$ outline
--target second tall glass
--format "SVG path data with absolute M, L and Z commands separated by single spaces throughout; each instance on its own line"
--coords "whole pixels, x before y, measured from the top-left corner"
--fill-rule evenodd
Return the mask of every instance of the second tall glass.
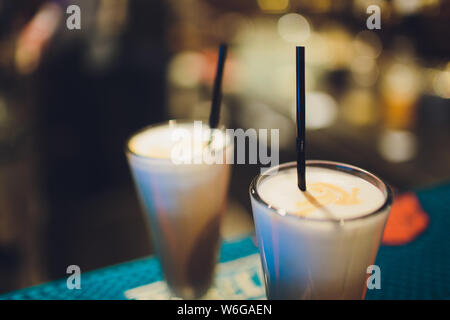
M 223 163 L 185 163 L 177 164 L 170 158 L 171 150 L 171 136 L 178 128 L 192 133 L 194 127 L 191 121 L 172 121 L 147 128 L 135 134 L 127 143 L 127 157 L 140 198 L 147 214 L 154 245 L 168 286 L 176 296 L 186 299 L 195 299 L 203 296 L 211 285 L 219 244 L 220 223 L 225 209 L 230 172 L 230 167 L 225 158 L 232 156 L 233 144 L 229 139 L 223 139 L 223 146 L 215 146 L 215 153 L 223 153 Z M 209 132 L 209 128 L 202 129 L 202 134 Z M 220 133 L 224 138 L 226 133 L 220 129 Z M 206 147 L 202 144 L 199 150 Z

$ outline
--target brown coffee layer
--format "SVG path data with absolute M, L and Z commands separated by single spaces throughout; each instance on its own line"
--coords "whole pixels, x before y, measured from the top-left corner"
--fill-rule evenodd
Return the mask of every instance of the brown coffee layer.
M 203 295 L 208 289 L 211 283 L 214 269 L 216 263 L 218 242 L 220 235 L 220 230 L 221 214 L 215 214 L 214 216 L 206 225 L 195 241 L 191 254 L 188 261 L 187 270 L 187 279 L 190 284 L 197 292 L 197 296 Z

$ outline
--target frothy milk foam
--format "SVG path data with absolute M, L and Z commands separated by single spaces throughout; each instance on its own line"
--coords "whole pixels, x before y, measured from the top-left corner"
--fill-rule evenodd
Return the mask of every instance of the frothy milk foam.
M 204 152 L 217 152 L 224 148 L 224 144 L 229 144 L 229 138 L 225 138 L 225 134 L 218 129 L 214 129 L 212 134 L 213 138 L 209 144 L 210 132 L 209 126 L 203 126 L 198 130 L 190 123 L 177 124 L 162 126 L 157 126 L 141 132 L 136 135 L 130 140 L 129 145 L 130 150 L 136 154 L 151 158 L 162 159 L 175 160 L 175 164 L 196 160 L 202 160 Z
M 334 170 L 324 168 L 308 167 L 306 171 L 307 192 L 301 192 L 297 185 L 297 173 L 295 168 L 282 171 L 278 174 L 272 177 L 265 179 L 258 187 L 258 192 L 263 200 L 274 207 L 283 210 L 288 214 L 317 219 L 336 219 L 334 220 L 354 218 L 372 212 L 381 207 L 385 200 L 385 197 L 379 189 L 369 182 L 359 177 Z
M 164 274 L 169 286 L 177 296 L 188 299 L 192 299 L 202 296 L 209 287 L 216 262 L 221 218 L 224 212 L 230 172 L 230 166 L 226 164 L 208 164 L 204 163 L 194 164 L 177 164 L 172 161 L 174 148 L 185 147 L 193 147 L 192 152 L 180 155 L 176 160 L 196 160 L 204 150 L 232 150 L 232 143 L 224 146 L 220 139 L 214 139 L 213 144 L 209 146 L 199 139 L 193 137 L 196 133 L 192 123 L 170 123 L 150 128 L 138 133 L 130 139 L 128 147 L 131 152 L 127 153 L 128 159 L 141 201 L 147 212 L 154 246 L 161 262 Z M 180 129 L 183 137 L 191 135 L 191 139 L 178 140 L 173 138 Z M 209 137 L 210 129 L 204 125 L 200 135 Z M 225 135 L 221 130 L 215 130 L 220 135 Z
M 297 186 L 297 174 L 295 164 L 291 162 L 287 168 L 281 168 L 276 175 L 264 177 L 255 189 L 264 203 L 251 196 L 253 213 L 268 297 L 272 299 L 360 299 L 364 297 L 366 288 L 367 268 L 374 263 L 384 227 L 389 211 L 389 206 L 376 214 L 371 214 L 382 207 L 386 199 L 384 193 L 368 181 L 348 173 L 318 165 L 310 165 L 307 161 L 306 171 L 307 193 L 302 193 Z

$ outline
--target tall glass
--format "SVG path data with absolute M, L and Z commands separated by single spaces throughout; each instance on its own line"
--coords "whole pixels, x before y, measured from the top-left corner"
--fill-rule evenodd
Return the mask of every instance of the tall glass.
M 306 161 L 306 170 L 311 167 L 329 169 L 362 178 L 377 188 L 384 196 L 384 203 L 376 210 L 356 217 L 345 219 L 325 218 L 317 219 L 293 215 L 272 206 L 263 199 L 258 191 L 263 182 L 270 183 L 271 175 L 275 172 L 282 173 L 286 170 L 295 170 L 296 162 L 286 163 L 269 170 L 263 175 L 256 176 L 250 186 L 250 195 L 260 255 L 265 278 L 266 293 L 269 299 L 363 299 L 367 288 L 366 281 L 368 277 L 367 268 L 374 263 L 384 228 L 392 202 L 392 196 L 390 188 L 372 173 L 350 165 L 327 161 Z
M 142 137 L 143 132 L 151 141 L 154 130 L 165 126 L 173 128 L 190 126 L 190 121 L 171 121 L 146 128 L 133 135 L 127 143 L 126 153 L 140 200 L 146 212 L 154 246 L 161 263 L 163 273 L 168 286 L 176 296 L 186 299 L 195 299 L 204 295 L 211 284 L 218 253 L 220 226 L 225 207 L 230 173 L 230 162 L 209 164 L 205 163 L 177 164 L 168 157 L 160 157 L 148 156 L 137 153 L 133 145 L 134 137 Z M 227 159 L 232 156 L 233 148 L 232 141 L 227 140 L 217 152 L 221 152 Z M 162 149 L 171 143 L 168 136 L 157 138 Z

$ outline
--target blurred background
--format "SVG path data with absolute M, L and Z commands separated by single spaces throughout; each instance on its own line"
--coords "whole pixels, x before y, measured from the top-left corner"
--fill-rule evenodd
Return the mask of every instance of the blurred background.
M 357 165 L 374 172 L 391 184 L 397 192 L 440 184 L 450 179 L 450 1 L 438 0 L 318 0 L 314 1 L 300 0 L 86 0 L 82 1 L 0 0 L 0 293 L 63 277 L 69 264 L 77 264 L 85 271 L 149 255 L 152 250 L 124 154 L 125 140 L 135 131 L 149 124 L 173 118 L 207 118 L 219 42 L 231 44 L 225 72 L 222 124 L 230 128 L 280 128 L 280 161 L 295 160 L 295 45 L 306 45 L 307 119 L 307 158 L 336 160 Z M 234 166 L 229 206 L 223 231 L 224 237 L 235 237 L 253 230 L 247 187 L 259 170 L 257 165 Z M 68 30 L 66 8 L 73 3 L 81 8 L 81 30 Z M 381 30 L 367 30 L 368 5 L 378 5 L 381 10 Z

